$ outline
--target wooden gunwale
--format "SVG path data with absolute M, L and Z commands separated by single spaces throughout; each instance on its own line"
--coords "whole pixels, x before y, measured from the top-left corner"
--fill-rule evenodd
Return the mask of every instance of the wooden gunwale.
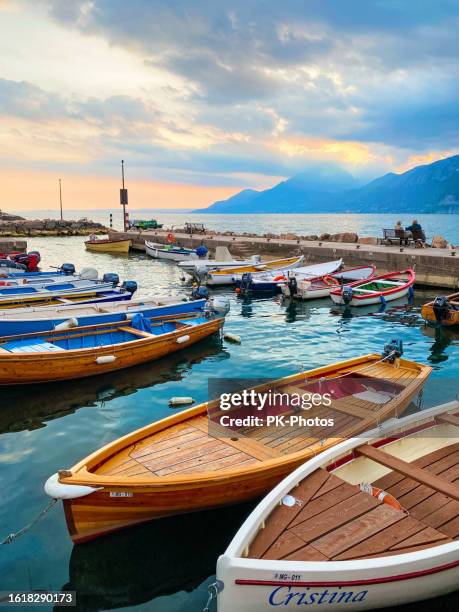
M 229 469 L 222 472 L 211 472 L 189 473 L 185 476 L 165 476 L 155 479 L 151 474 L 147 477 L 141 476 L 130 477 L 128 481 L 115 476 L 109 476 L 90 472 L 107 459 L 132 444 L 176 424 L 188 421 L 192 418 L 206 414 L 207 410 L 218 406 L 218 400 L 197 406 L 166 418 L 120 438 L 88 456 L 71 468 L 72 476 L 61 479 L 61 483 L 115 487 L 144 488 L 151 490 L 167 488 L 188 488 L 194 486 L 230 481 L 235 478 L 245 479 L 266 474 L 274 469 L 297 465 L 315 454 L 335 444 L 343 438 L 359 433 L 397 413 L 398 406 L 407 404 L 423 385 L 431 370 L 428 366 L 416 366 L 405 360 L 401 360 L 403 367 L 407 366 L 417 372 L 416 381 L 406 387 L 394 398 L 386 404 L 384 410 L 376 414 L 372 413 L 368 418 L 363 420 L 342 432 L 338 438 L 329 438 L 323 443 L 317 442 L 311 446 L 293 453 L 263 460 L 259 465 L 244 465 L 237 469 Z M 348 370 L 360 364 L 380 361 L 380 355 L 373 354 L 328 366 L 324 366 L 310 371 L 306 378 L 304 373 L 295 374 L 282 379 L 282 385 L 303 379 L 317 378 L 326 373 L 330 377 L 339 370 Z M 254 388 L 259 391 L 274 385 L 275 381 Z

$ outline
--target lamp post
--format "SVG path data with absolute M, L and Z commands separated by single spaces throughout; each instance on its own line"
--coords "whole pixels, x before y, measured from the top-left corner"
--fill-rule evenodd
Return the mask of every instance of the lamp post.
M 123 207 L 123 228 L 126 233 L 128 226 L 128 214 L 126 211 L 126 206 L 128 203 L 128 191 L 125 187 L 124 166 L 124 160 L 121 160 L 122 182 L 122 187 L 120 190 L 120 202 Z

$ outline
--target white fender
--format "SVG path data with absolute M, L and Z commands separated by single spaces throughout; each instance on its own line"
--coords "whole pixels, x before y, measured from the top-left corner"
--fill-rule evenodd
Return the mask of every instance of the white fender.
M 130 322 L 137 313 L 135 312 L 128 312 L 125 315 L 125 319 Z
M 52 498 L 61 499 L 73 499 L 86 496 L 98 490 L 103 489 L 103 487 L 93 487 L 80 485 L 66 484 L 60 483 L 58 473 L 56 473 L 49 477 L 44 486 L 45 493 Z
M 225 332 L 223 338 L 229 341 L 240 344 L 241 342 L 241 338 L 240 336 L 229 332 Z
M 78 326 L 78 320 L 73 317 L 56 325 L 54 329 L 58 331 L 64 330 L 76 327 Z
M 103 355 L 105 356 L 100 356 L 96 358 L 96 363 L 100 365 L 112 363 L 116 360 L 116 356 L 114 355 Z
M 176 406 L 190 404 L 194 403 L 194 399 L 192 397 L 184 396 L 178 396 L 176 397 L 172 397 L 169 401 L 169 405 L 174 406 Z
M 181 336 L 176 339 L 176 343 L 180 343 L 179 344 L 186 342 L 190 340 L 190 336 L 188 335 L 183 335 L 185 336 Z

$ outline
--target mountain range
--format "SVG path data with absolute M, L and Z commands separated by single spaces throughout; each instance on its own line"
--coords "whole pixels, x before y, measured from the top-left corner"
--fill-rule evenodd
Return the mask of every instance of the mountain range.
M 351 175 L 343 170 L 333 167 L 311 169 L 279 183 L 272 188 L 261 191 L 246 189 L 225 200 L 216 202 L 207 208 L 193 211 L 201 213 L 236 214 L 305 213 L 336 213 L 340 212 L 365 213 L 459 213 L 459 154 L 432 163 L 415 167 L 406 172 L 398 174 L 391 172 L 362 185 Z

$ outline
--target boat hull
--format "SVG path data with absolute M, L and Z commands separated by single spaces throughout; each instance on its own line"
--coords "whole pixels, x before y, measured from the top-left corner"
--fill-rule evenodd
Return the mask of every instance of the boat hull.
M 407 294 L 408 296 L 409 288 L 407 287 L 399 291 L 386 295 L 378 295 L 361 298 L 353 297 L 351 301 L 346 304 L 341 295 L 336 295 L 330 292 L 330 296 L 335 304 L 351 306 L 366 306 L 370 305 L 381 304 L 381 297 L 383 297 L 386 302 L 393 301 L 405 297 Z
M 249 272 L 252 274 L 254 280 L 265 275 L 267 271 L 253 266 L 241 267 L 236 269 L 225 271 L 227 270 L 217 271 L 210 271 L 206 280 L 206 284 L 211 286 L 220 285 L 233 285 L 240 282 L 244 273 Z M 300 267 L 304 258 L 303 256 L 295 258 L 290 258 L 291 263 L 283 264 L 287 260 L 279 260 L 279 268 L 273 268 L 268 271 L 273 273 L 273 277 L 297 268 Z M 267 266 L 272 262 L 268 262 Z
M 334 446 L 339 439 L 331 438 L 297 454 L 289 454 L 272 461 L 262 461 L 249 469 L 194 473 L 182 477 L 150 479 L 146 482 L 133 482 L 128 478 L 113 476 L 109 478 L 88 472 L 92 467 L 115 454 L 141 438 L 141 430 L 120 439 L 89 457 L 73 468 L 69 485 L 103 486 L 103 490 L 97 490 L 84 497 L 63 500 L 69 532 L 74 542 L 83 542 L 140 523 L 171 516 L 236 504 L 258 498 L 271 489 L 296 468 L 317 453 L 317 448 L 324 449 Z M 206 414 L 207 406 L 196 407 L 148 426 L 149 432 L 167 436 L 167 428 L 181 425 L 187 419 L 192 419 Z M 402 412 L 419 392 L 423 385 L 430 369 L 426 369 L 396 402 L 385 408 L 384 419 Z M 365 425 L 356 425 L 355 433 L 361 432 Z M 361 364 L 363 357 L 349 362 Z M 208 429 L 207 420 L 202 416 L 206 424 L 198 427 Z M 370 415 L 373 425 L 376 418 Z M 316 370 L 321 372 L 327 369 Z
M 345 286 L 352 290 L 352 295 L 350 300 L 345 300 L 343 294 L 345 288 L 334 289 L 330 292 L 330 296 L 334 304 L 352 306 L 363 306 L 379 304 L 400 299 L 412 292 L 412 287 L 415 282 L 415 274 L 412 269 L 408 269 L 400 272 L 392 272 L 384 275 L 376 276 L 370 279 L 353 282 Z
M 424 304 L 421 309 L 421 315 L 427 322 L 449 327 L 454 326 L 459 326 L 459 292 L 446 297 L 447 303 L 447 308 L 439 311 L 435 312 L 434 301 Z
M 85 243 L 86 250 L 93 252 L 125 253 L 128 253 L 131 245 L 131 240 L 118 240 L 116 241 L 97 241 L 93 242 L 87 241 Z
M 328 569 L 317 571 L 317 564 L 310 563 L 309 571 L 297 571 L 298 565 L 294 568 L 293 580 L 288 578 L 293 574 L 289 562 L 264 561 L 263 568 L 251 568 L 249 560 L 239 559 L 235 561 L 229 557 L 221 556 L 217 565 L 217 577 L 224 582 L 224 589 L 218 596 L 218 612 L 260 612 L 281 605 L 283 610 L 297 610 L 301 604 L 319 604 L 322 610 L 371 610 L 381 608 L 390 608 L 408 603 L 437 597 L 457 590 L 459 582 L 459 552 L 447 550 L 431 559 L 394 562 L 382 571 L 371 566 L 371 560 L 356 564 L 356 570 L 343 572 L 339 577 Z M 285 580 L 276 578 L 285 571 Z M 410 555 L 399 555 L 406 558 Z
M 224 318 L 210 319 L 205 324 L 192 326 L 166 334 L 151 337 L 135 343 L 114 344 L 100 347 L 56 352 L 38 353 L 10 353 L 6 354 L 0 351 L 0 385 L 44 383 L 88 377 L 123 369 L 157 359 L 191 345 L 217 332 L 223 326 Z M 115 358 L 107 362 L 100 363 L 100 357 Z M 184 335 L 187 339 L 183 340 Z
M 183 302 L 161 306 L 147 306 L 127 304 L 120 312 L 103 312 L 86 315 L 73 314 L 71 306 L 64 306 L 53 316 L 46 318 L 9 318 L 0 314 L 0 337 L 54 330 L 56 326 L 66 321 L 72 317 L 76 318 L 79 326 L 84 326 L 125 321 L 127 313 L 132 314 L 138 312 L 142 313 L 147 318 L 201 313 L 207 300 L 202 300 Z

